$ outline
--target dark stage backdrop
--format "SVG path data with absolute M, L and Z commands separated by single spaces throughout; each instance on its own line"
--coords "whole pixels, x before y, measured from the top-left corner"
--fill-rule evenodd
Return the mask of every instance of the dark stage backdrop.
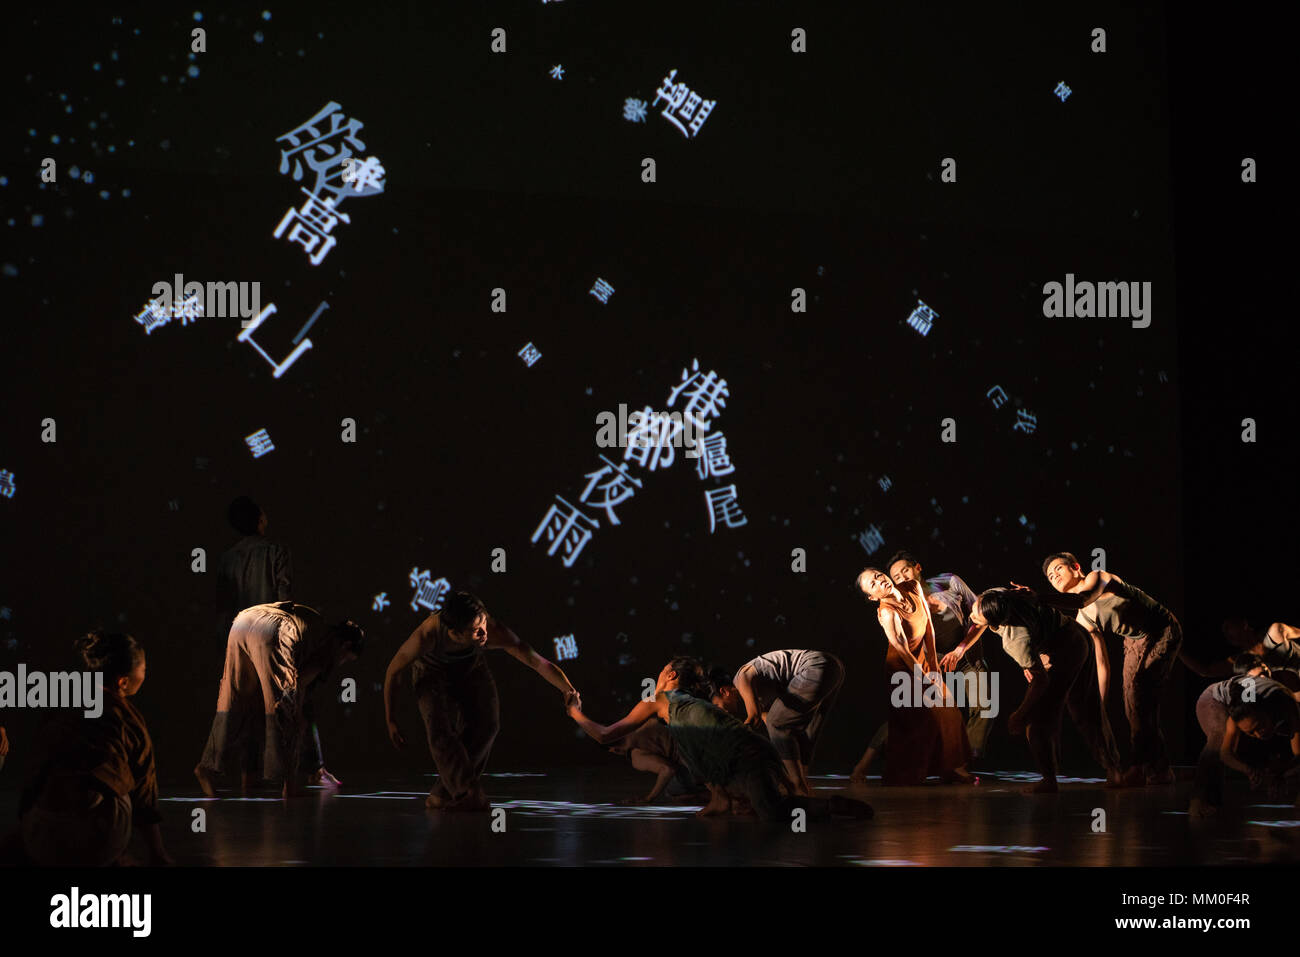
M 390 656 L 428 612 L 412 609 L 414 570 L 470 590 L 546 657 L 570 634 L 578 656 L 562 663 L 598 720 L 618 718 L 674 651 L 734 667 L 766 649 L 812 646 L 841 656 L 849 676 L 820 755 L 823 769 L 847 771 L 888 709 L 883 635 L 853 583 L 859 570 L 907 547 L 933 572 L 956 571 L 977 590 L 1011 580 L 1047 588 L 1039 566 L 1050 551 L 1105 552 L 1106 566 L 1184 614 L 1180 513 L 1179 417 L 1165 37 L 1159 10 L 1053 5 L 1014 19 L 976 8 L 835 10 L 832 5 L 662 3 L 643 7 L 569 1 L 512 5 L 425 4 L 232 11 L 26 14 L 5 37 L 4 233 L 1 467 L 13 474 L 14 496 L 0 499 L 3 668 L 66 666 L 71 639 L 96 623 L 131 631 L 148 647 L 150 676 L 139 697 L 166 775 L 186 774 L 202 750 L 215 701 L 224 641 L 214 622 L 214 564 L 235 538 L 224 517 L 234 495 L 253 495 L 294 555 L 294 597 L 333 618 L 355 617 L 371 639 L 363 659 L 338 675 L 357 679 L 357 703 L 322 705 L 321 727 L 331 769 L 431 769 L 409 692 L 403 700 L 408 752 L 395 756 L 384 735 L 380 683 Z M 666 404 L 695 366 L 728 386 L 710 434 L 723 434 L 734 473 L 701 479 L 692 460 L 628 471 L 641 485 L 613 511 L 583 507 L 599 524 L 570 567 L 533 536 L 553 505 L 579 502 L 591 474 L 623 452 L 596 446 L 597 415 Z M 315 179 L 281 174 L 278 140 L 334 101 L 385 172 L 383 193 L 348 198 L 321 263 L 275 228 Z M 503 720 L 493 769 L 613 761 L 564 717 L 559 695 L 512 659 L 493 655 Z M 135 316 L 177 272 L 188 281 L 261 282 L 261 305 L 276 307 L 254 339 L 277 362 L 322 302 L 306 351 L 277 380 L 231 317 L 173 321 L 148 333 Z M 1121 318 L 1045 319 L 1043 285 L 1075 280 L 1151 283 L 1150 327 Z M 667 120 L 656 96 L 670 72 L 715 107 L 691 136 Z M 1024 690 L 1017 668 L 996 648 L 1005 718 Z M 734 484 L 737 512 L 711 532 L 708 493 Z M 1028 765 L 1024 746 L 999 731 L 992 747 L 1004 764 Z M 7 714 L 18 762 L 32 717 Z M 925 335 L 909 320 L 921 300 L 937 314 Z M 255 458 L 246 437 L 265 429 L 275 449 Z M 644 123 L 623 118 L 627 99 L 644 101 Z M 1170 719 L 1171 745 L 1185 759 L 1181 721 Z M 57 161 L 57 181 L 40 183 L 44 157 Z M 1106 53 L 1090 52 L 1096 26 L 1106 28 Z M 205 29 L 206 51 L 191 55 L 193 29 Z M 806 30 L 807 53 L 792 52 L 793 29 Z M 207 573 L 192 571 L 194 548 L 206 549 Z M 506 53 L 491 52 L 495 27 L 505 29 Z M 41 441 L 45 418 L 56 420 L 57 442 Z M 1068 729 L 1066 763 L 1084 760 Z M 492 572 L 493 549 L 505 549 L 506 571 Z M 1183 707 L 1181 670 L 1169 703 Z

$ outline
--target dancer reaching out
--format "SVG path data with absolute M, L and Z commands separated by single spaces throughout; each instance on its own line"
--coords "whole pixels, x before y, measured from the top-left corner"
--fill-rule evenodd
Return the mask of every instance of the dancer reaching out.
M 426 801 L 426 807 L 450 811 L 488 811 L 491 804 L 480 782 L 499 728 L 499 701 L 496 686 L 484 654 L 485 650 L 504 650 L 568 696 L 578 694 L 561 669 L 525 644 L 513 631 L 488 614 L 480 599 L 462 590 L 449 595 L 438 613 L 430 614 L 399 649 L 387 668 L 384 685 L 385 715 L 389 737 L 395 747 L 402 748 L 406 742 L 396 723 L 398 676 L 410 667 L 413 688 L 426 729 L 428 744 L 439 775 Z
M 866 818 L 873 814 L 868 804 L 837 796 L 828 800 L 793 795 L 794 785 L 786 778 L 779 758 L 770 743 L 748 730 L 744 724 L 709 701 L 713 690 L 698 659 L 678 656 L 666 664 L 657 678 L 655 699 L 638 703 L 623 719 L 604 727 L 584 715 L 574 694 L 567 698 L 567 711 L 583 730 L 602 744 L 617 740 L 656 716 L 667 723 L 687 767 L 710 788 L 711 800 L 697 815 L 708 816 L 727 813 L 733 807 L 729 793 L 747 798 L 756 815 L 764 821 L 788 821 L 794 809 L 803 809 L 811 819 L 839 815 Z

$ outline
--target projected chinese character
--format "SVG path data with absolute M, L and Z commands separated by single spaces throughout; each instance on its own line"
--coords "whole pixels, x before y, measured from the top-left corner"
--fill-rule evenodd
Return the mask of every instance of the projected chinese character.
M 915 329 L 923 336 L 927 335 L 934 319 L 938 318 L 937 314 L 922 301 L 918 300 L 918 306 L 910 315 L 907 321 L 909 326 Z
M 340 164 L 353 155 L 352 150 L 363 151 L 366 146 L 356 135 L 364 124 L 357 120 L 347 120 L 338 103 L 331 101 L 307 122 L 294 130 L 277 138 L 277 142 L 286 142 L 290 148 L 281 150 L 280 174 L 289 173 L 292 158 L 292 179 L 300 181 L 303 175 L 302 161 L 319 174 L 324 170 Z M 323 123 L 329 119 L 328 127 Z
M 627 121 L 645 123 L 647 118 L 647 105 L 645 101 L 634 98 L 626 98 L 623 109 L 623 118 Z
M 610 295 L 616 290 L 602 279 L 598 278 L 589 293 L 598 298 L 603 304 L 608 304 Z
M 437 612 L 446 593 L 450 591 L 450 584 L 446 578 L 430 581 L 431 573 L 428 569 L 419 573 L 417 568 L 413 568 L 409 577 L 411 585 L 415 588 L 415 594 L 411 602 L 411 610 L 417 610 L 421 606 L 432 612 Z
M 172 312 L 173 317 L 180 318 L 184 327 L 189 321 L 195 320 L 203 314 L 202 306 L 197 293 L 192 293 L 188 296 L 174 301 Z
M 160 298 L 148 303 L 134 319 L 144 327 L 147 335 L 151 333 L 155 328 L 160 328 L 170 320 L 171 313 L 164 299 Z
M 576 659 L 578 656 L 576 641 L 574 635 L 570 635 L 559 637 L 554 639 L 556 650 L 556 661 Z
M 732 485 L 706 491 L 705 496 L 709 508 L 710 526 L 710 533 L 714 532 L 718 519 L 725 521 L 728 526 L 733 528 L 745 525 L 748 521 L 743 515 L 738 505 L 736 486 Z
M 537 360 L 541 358 L 541 354 L 530 341 L 517 354 L 526 362 L 527 367 L 531 367 Z
M 532 536 L 531 541 L 535 543 L 545 534 L 550 547 L 547 554 L 552 555 L 563 546 L 564 567 L 571 567 L 578 555 L 592 537 L 592 532 L 598 525 L 596 521 L 580 512 L 557 494 L 556 499 L 564 506 L 563 510 L 553 504 Z M 587 528 L 583 523 L 592 526 Z
M 581 503 L 598 508 L 604 508 L 611 524 L 616 525 L 621 524 L 612 508 L 635 495 L 635 488 L 641 488 L 643 483 L 629 474 L 626 465 L 615 464 L 601 454 L 600 459 L 606 464 L 594 472 L 585 474 L 590 480 L 580 498 Z M 603 494 L 603 498 L 588 498 L 597 486 Z M 599 482 L 605 475 L 613 475 L 608 481 Z
M 251 435 L 246 437 L 246 441 L 253 453 L 254 458 L 259 458 L 263 455 L 271 451 L 275 448 L 265 428 Z
M 655 100 L 650 105 L 657 106 L 661 98 L 668 103 L 661 115 L 675 125 L 684 135 L 690 138 L 696 135 L 716 104 L 714 100 L 703 100 L 683 83 L 675 83 L 674 79 L 677 72 L 675 68 L 663 80 L 663 86 L 657 91 Z M 678 117 L 690 122 L 690 133 Z
M 703 453 L 697 463 L 697 473 L 702 480 L 711 476 L 718 477 L 734 473 L 735 469 L 729 458 L 727 452 L 725 435 L 721 431 L 704 436 L 703 444 Z
M 624 456 L 625 461 L 631 461 L 651 471 L 661 466 L 667 468 L 674 461 L 674 444 L 684 427 L 682 422 L 673 420 L 670 416 L 655 412 L 647 405 L 640 413 L 634 413 L 637 420 L 634 426 L 629 428 Z
M 299 243 L 308 254 L 315 252 L 309 262 L 317 266 L 336 243 L 336 238 L 329 234 L 339 221 L 350 223 L 349 215 L 335 212 L 333 197 L 322 201 L 304 189 L 307 198 L 301 210 L 289 209 L 272 235 L 279 239 L 294 216 L 299 220 L 289 232 L 288 241 Z
M 375 191 L 383 191 L 385 171 L 378 158 L 371 156 L 361 162 L 354 160 L 345 161 L 342 177 L 343 182 L 350 184 L 355 192 L 360 193 L 368 187 L 373 187 Z
M 873 554 L 883 546 L 884 540 L 880 531 L 872 523 L 867 530 L 859 534 L 858 540 L 868 555 Z
M 1036 416 L 1030 413 L 1026 410 L 1021 409 L 1017 411 L 1018 420 L 1013 426 L 1013 430 L 1020 430 L 1028 434 L 1034 433 L 1036 426 Z
M 986 393 L 986 396 L 992 398 L 993 404 L 995 408 L 1000 408 L 1007 400 L 1007 396 L 1000 386 L 996 385 Z
M 694 359 L 691 371 L 683 370 L 681 383 L 672 389 L 666 406 L 670 407 L 681 392 L 689 389 L 687 402 L 683 411 L 683 419 L 690 418 L 702 432 L 710 428 L 711 423 L 708 417 L 720 414 L 729 394 L 729 390 L 725 379 L 719 379 L 715 371 L 711 370 L 705 375 L 700 375 L 698 359 Z
M 1072 91 L 1062 80 L 1053 91 L 1060 99 L 1063 103 Z
M 381 611 L 387 608 L 391 603 L 386 596 L 386 591 L 374 597 L 372 606 L 372 610 Z
M 8 498 L 13 498 L 16 487 L 13 473 L 7 470 L 0 470 L 0 494 Z
M 554 78 L 558 80 L 563 79 L 563 68 L 560 64 L 551 68 L 550 75 Z
M 884 476 L 877 481 L 882 491 L 888 491 L 892 486 L 892 482 L 888 476 Z

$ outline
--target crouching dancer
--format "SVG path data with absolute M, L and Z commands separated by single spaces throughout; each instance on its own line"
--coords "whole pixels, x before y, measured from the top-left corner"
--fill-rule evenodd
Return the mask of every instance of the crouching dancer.
M 594 739 L 603 745 L 620 739 L 656 716 L 666 723 L 686 767 L 708 786 L 712 800 L 697 815 L 708 816 L 726 813 L 731 809 L 730 794 L 746 798 L 759 818 L 765 821 L 789 821 L 793 810 L 802 809 L 813 819 L 839 815 L 862 818 L 872 817 L 872 808 L 864 802 L 836 796 L 827 800 L 794 795 L 796 788 L 785 775 L 780 758 L 769 742 L 747 729 L 744 724 L 709 701 L 713 691 L 698 660 L 680 656 L 666 664 L 658 677 L 654 700 L 638 702 L 624 719 L 605 727 L 584 716 L 575 694 L 566 699 L 568 714 Z

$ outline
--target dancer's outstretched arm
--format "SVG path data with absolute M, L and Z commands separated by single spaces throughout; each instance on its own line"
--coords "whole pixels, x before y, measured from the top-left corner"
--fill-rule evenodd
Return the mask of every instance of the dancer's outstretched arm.
M 396 723 L 398 678 L 421 653 L 427 642 L 432 642 L 436 637 L 436 616 L 430 615 L 413 632 L 397 651 L 386 670 L 383 692 L 385 715 L 388 734 L 394 746 L 400 748 L 405 743 Z
M 755 694 L 752 682 L 752 675 L 755 671 L 750 665 L 745 665 L 733 676 L 733 685 L 743 700 L 746 710 L 746 716 L 744 723 L 751 726 L 756 726 L 762 722 L 763 716 Z
M 658 716 L 666 720 L 668 716 L 668 699 L 661 691 L 653 701 L 639 701 L 626 716 L 612 725 L 603 726 L 585 716 L 581 710 L 580 706 L 573 696 L 569 697 L 566 711 L 588 735 L 601 744 L 607 744 L 617 740 L 631 733 L 653 717 Z
M 512 656 L 536 672 L 549 683 L 566 695 L 577 692 L 562 670 L 553 663 L 539 654 L 522 640 L 509 628 L 494 618 L 489 620 L 487 647 L 503 649 Z

